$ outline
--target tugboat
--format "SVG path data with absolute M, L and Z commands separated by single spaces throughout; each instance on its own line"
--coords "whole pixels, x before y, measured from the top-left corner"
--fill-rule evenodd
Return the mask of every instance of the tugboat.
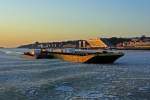
M 45 49 L 35 49 L 29 52 L 24 52 L 24 55 L 30 57 L 37 59 L 50 59 L 54 58 L 53 54 L 47 50 Z

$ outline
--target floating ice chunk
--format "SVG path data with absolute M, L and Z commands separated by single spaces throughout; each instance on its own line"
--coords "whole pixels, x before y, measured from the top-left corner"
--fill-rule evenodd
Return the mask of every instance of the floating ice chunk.
M 38 93 L 36 89 L 37 88 L 31 88 L 27 90 L 26 93 L 28 96 L 36 96 Z
M 99 91 L 91 91 L 88 95 L 88 97 L 99 98 L 103 97 L 103 94 L 98 92 Z
M 145 87 L 147 86 L 143 87 L 139 87 L 138 90 L 144 92 L 150 92 L 150 87 Z
M 6 54 L 11 54 L 13 52 L 11 51 L 5 51 Z
M 106 97 L 111 98 L 115 98 L 117 97 L 113 95 L 109 95 Z
M 78 99 L 76 100 L 80 99 L 78 100 L 82 99 L 81 100 L 83 99 L 94 100 L 92 99 L 96 100 L 94 99 L 99 99 L 104 97 L 104 95 L 98 91 L 86 91 L 84 92 L 85 91 L 81 92 L 74 97 L 73 96 L 73 100 L 74 100 Z
M 68 92 L 72 92 L 73 90 L 73 88 L 69 86 L 60 86 L 55 89 L 57 91 Z

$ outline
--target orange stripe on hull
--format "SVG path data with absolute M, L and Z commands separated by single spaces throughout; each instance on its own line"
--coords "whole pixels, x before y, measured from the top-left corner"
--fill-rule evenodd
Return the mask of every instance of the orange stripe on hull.
M 59 54 L 55 54 L 56 57 L 64 60 L 65 61 L 75 62 L 79 63 L 83 63 L 94 57 L 96 55 L 91 55 L 93 54 L 89 55 L 82 56 L 76 55 L 69 55 Z

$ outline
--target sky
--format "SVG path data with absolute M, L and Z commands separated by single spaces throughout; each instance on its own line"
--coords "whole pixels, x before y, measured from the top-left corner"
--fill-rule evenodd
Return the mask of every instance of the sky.
M 86 39 L 96 37 L 116 37 L 114 36 L 121 37 L 134 37 L 143 35 L 150 36 L 150 0 L 0 0 L 0 47 L 4 46 L 5 47 L 15 47 L 24 44 L 32 43 L 36 41 L 42 42 L 53 41 L 57 41 L 77 39 Z

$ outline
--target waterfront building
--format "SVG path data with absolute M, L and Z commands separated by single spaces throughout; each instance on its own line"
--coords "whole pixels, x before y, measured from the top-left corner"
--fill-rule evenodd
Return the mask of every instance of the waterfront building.
M 59 48 L 69 48 L 84 49 L 103 49 L 107 48 L 107 45 L 99 38 L 93 38 L 95 39 L 83 40 L 79 40 L 67 41 L 57 42 L 53 42 L 41 43 L 37 42 L 32 45 L 33 48 L 56 48 L 54 49 Z

